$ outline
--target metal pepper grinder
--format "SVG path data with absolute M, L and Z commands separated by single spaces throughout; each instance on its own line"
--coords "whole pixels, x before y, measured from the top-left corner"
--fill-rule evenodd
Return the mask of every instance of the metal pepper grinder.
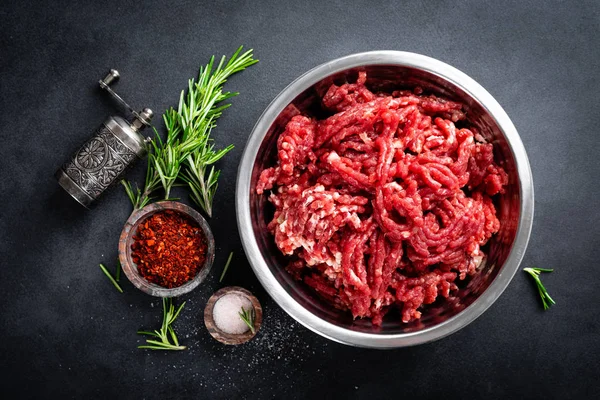
M 147 154 L 147 143 L 151 138 L 145 139 L 140 133 L 145 127 L 150 125 L 154 113 L 148 107 L 138 113 L 110 88 L 110 84 L 119 79 L 119 74 L 117 70 L 111 69 L 104 79 L 99 81 L 100 87 L 108 92 L 131 113 L 133 117 L 131 122 L 119 116 L 109 116 L 96 131 L 93 137 L 84 144 L 55 174 L 59 184 L 76 200 L 86 208 L 95 200 L 113 183 L 119 181 L 127 167 Z

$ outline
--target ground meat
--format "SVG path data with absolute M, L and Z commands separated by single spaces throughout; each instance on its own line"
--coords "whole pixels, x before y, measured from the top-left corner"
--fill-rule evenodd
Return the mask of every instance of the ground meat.
M 434 302 L 438 297 L 447 298 L 457 289 L 456 281 L 474 275 L 485 256 L 480 248 L 501 228 L 491 196 L 503 192 L 509 180 L 504 170 L 494 162 L 493 146 L 468 127 L 462 104 L 431 95 L 423 95 L 421 89 L 396 91 L 391 94 L 374 93 L 366 87 L 367 75 L 361 71 L 356 82 L 331 87 L 323 92 L 322 107 L 331 116 L 321 120 L 295 114 L 277 140 L 277 164 L 262 171 L 256 187 L 258 195 L 270 190 L 269 199 L 276 211 L 268 226 L 280 251 L 291 259 L 287 269 L 295 278 L 304 282 L 335 307 L 350 311 L 355 318 L 371 318 L 373 324 L 380 325 L 386 313 L 394 306 L 399 306 L 403 323 L 419 319 L 423 306 Z

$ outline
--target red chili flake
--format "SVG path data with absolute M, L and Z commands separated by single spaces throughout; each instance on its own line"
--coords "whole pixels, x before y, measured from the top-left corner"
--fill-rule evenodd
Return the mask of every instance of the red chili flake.
M 164 210 L 151 215 L 147 220 L 140 224 L 132 246 L 132 259 L 137 265 L 139 273 L 147 280 L 163 287 L 170 288 L 179 287 L 196 276 L 204 264 L 207 248 L 206 239 L 203 232 L 197 223 L 184 214 L 171 210 Z

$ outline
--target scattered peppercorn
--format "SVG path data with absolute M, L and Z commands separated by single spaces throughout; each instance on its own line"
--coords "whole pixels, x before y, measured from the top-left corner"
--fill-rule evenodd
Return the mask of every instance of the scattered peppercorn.
M 181 286 L 195 277 L 205 262 L 207 247 L 205 235 L 197 223 L 182 213 L 171 210 L 165 210 L 153 214 L 140 224 L 132 245 L 132 259 L 136 264 L 139 272 L 146 280 L 166 288 L 173 288 Z

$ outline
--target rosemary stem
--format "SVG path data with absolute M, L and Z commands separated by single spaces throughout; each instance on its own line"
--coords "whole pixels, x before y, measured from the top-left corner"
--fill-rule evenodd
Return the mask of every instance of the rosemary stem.
M 212 218 L 212 209 L 208 191 L 206 187 L 206 183 L 204 179 L 205 173 L 205 166 L 198 166 L 197 177 L 198 175 L 198 182 L 199 182 L 203 199 L 204 208 L 208 216 Z
M 541 281 L 540 276 L 539 278 L 541 272 L 553 272 L 553 269 L 546 269 L 538 268 L 532 267 L 534 268 L 524 268 L 524 271 L 530 275 L 533 279 L 537 287 L 538 293 L 540 296 L 544 310 L 550 309 L 551 305 L 557 304 L 555 302 L 549 294 L 544 286 Z
M 187 346 L 177 346 L 169 345 L 171 346 L 165 345 L 141 345 L 137 348 L 140 349 L 161 350 L 174 350 L 172 351 L 179 350 L 185 350 Z M 161 342 L 156 342 L 159 343 Z

